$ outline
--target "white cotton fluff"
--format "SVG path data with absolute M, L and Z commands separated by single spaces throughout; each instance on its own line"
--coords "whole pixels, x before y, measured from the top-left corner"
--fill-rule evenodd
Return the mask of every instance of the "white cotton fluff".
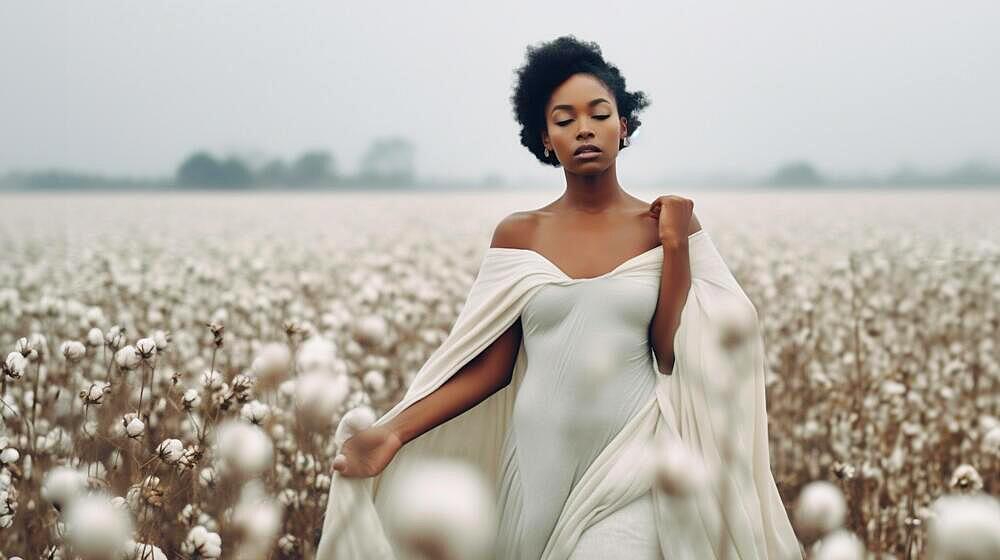
M 201 383 L 206 389 L 213 390 L 221 388 L 224 383 L 222 374 L 216 370 L 205 370 L 201 376 Z
M 136 342 L 135 346 L 136 350 L 139 354 L 141 359 L 146 360 L 150 360 L 156 356 L 157 350 L 157 344 L 153 338 L 142 338 Z
M 87 336 L 87 345 L 94 347 L 101 347 L 104 343 L 104 335 L 99 328 L 94 327 L 89 330 Z
M 65 341 L 60 346 L 60 353 L 67 362 L 74 363 L 79 361 L 85 357 L 86 353 L 86 347 L 81 343 L 77 341 Z
M 658 488 L 668 495 L 678 497 L 689 496 L 703 490 L 709 483 L 711 479 L 711 474 L 707 466 L 699 456 L 682 440 L 673 436 L 661 435 L 656 438 L 653 448 L 654 454 L 654 476 Z
M 333 374 L 322 371 L 315 371 L 299 376 L 295 383 L 294 403 L 296 408 L 305 421 L 319 425 L 324 426 L 333 421 L 335 415 L 349 394 L 349 381 L 346 376 Z
M 249 477 L 257 476 L 270 467 L 273 459 L 273 443 L 267 434 L 258 426 L 232 420 L 227 420 L 218 426 L 215 436 L 215 446 L 219 457 L 225 462 L 226 466 L 243 475 Z
M 259 424 L 265 420 L 266 420 L 270 413 L 270 408 L 264 403 L 257 400 L 253 400 L 243 405 L 241 409 L 241 417 L 248 422 L 255 424 Z
M 361 318 L 354 324 L 354 335 L 358 342 L 368 346 L 379 347 L 387 340 L 389 331 L 389 326 L 386 320 L 382 315 L 372 314 Z
M 996 497 L 986 494 L 980 493 L 971 495 L 946 495 L 939 498 L 932 505 L 933 514 L 928 523 L 928 560 L 994 560 L 1000 557 L 1000 502 Z
M 116 352 L 115 357 L 116 364 L 120 369 L 127 370 L 134 370 L 140 365 L 141 357 L 133 345 L 127 345 Z
M 794 515 L 795 525 L 803 539 L 809 542 L 815 541 L 832 531 L 841 527 L 845 519 L 847 511 L 846 502 L 840 489 L 832 483 L 827 481 L 814 481 L 805 486 L 800 493 L 796 505 Z
M 389 481 L 392 489 L 385 492 L 394 499 L 386 508 L 386 528 L 391 538 L 404 550 L 414 552 L 431 548 L 444 551 L 446 558 L 484 559 L 492 557 L 495 538 L 496 510 L 493 491 L 481 473 L 467 462 L 449 459 L 423 459 L 403 475 Z
M 865 556 L 865 547 L 855 534 L 846 529 L 841 528 L 834 531 L 829 534 L 819 543 L 816 551 L 812 558 L 815 560 L 864 560 Z
M 132 438 L 136 438 L 140 436 L 144 431 L 145 427 L 144 423 L 136 417 L 129 420 L 125 428 L 126 433 L 128 437 Z
M 368 370 L 363 377 L 363 384 L 368 390 L 377 395 L 384 390 L 386 383 L 384 374 L 378 370 Z
M 338 449 L 343 446 L 345 441 L 359 432 L 372 426 L 377 419 L 374 411 L 368 405 L 363 405 L 352 409 L 345 413 L 338 425 L 335 433 L 334 444 Z
M 187 389 L 182 398 L 182 403 L 185 408 L 189 409 L 193 409 L 199 407 L 201 403 L 201 397 L 199 392 L 195 389 Z
M 169 560 L 161 548 L 151 544 L 145 543 L 139 543 L 130 540 L 126 546 L 126 556 L 127 560 Z
M 257 356 L 253 361 L 251 367 L 253 372 L 265 385 L 278 383 L 288 375 L 291 365 L 291 353 L 287 345 L 278 343 L 267 343 L 260 350 Z
M 337 358 L 337 348 L 333 342 L 323 337 L 315 336 L 304 341 L 298 350 L 296 360 L 297 368 L 300 375 L 304 373 L 310 373 L 316 371 L 332 371 L 335 366 L 335 362 Z
M 69 467 L 61 466 L 54 468 L 47 472 L 42 484 L 41 494 L 44 499 L 58 509 L 62 510 L 83 493 L 86 487 L 86 477 L 81 473 Z
M 128 511 L 112 504 L 111 497 L 100 493 L 95 493 L 82 496 L 70 503 L 65 512 L 64 519 L 66 530 L 65 539 L 72 547 L 74 552 L 88 558 L 109 558 L 116 557 L 123 552 L 132 531 L 132 521 Z
M 1000 426 L 995 426 L 985 433 L 982 442 L 983 451 L 987 454 L 994 457 L 1000 457 Z
M 9 464 L 17 462 L 20 456 L 18 450 L 12 447 L 8 447 L 3 449 L 0 453 L 0 464 Z
M 259 480 L 252 480 L 244 484 L 239 499 L 233 510 L 231 519 L 234 526 L 242 530 L 244 537 L 235 556 L 242 559 L 262 559 L 268 556 L 281 528 L 283 509 L 280 502 L 268 496 Z
M 215 559 L 221 556 L 222 545 L 221 536 L 217 533 L 208 531 L 204 526 L 198 525 L 190 530 L 185 541 L 182 545 L 182 552 L 190 556 L 205 559 Z
M 14 351 L 7 355 L 5 362 L 5 369 L 9 377 L 16 379 L 21 378 L 24 374 L 28 365 L 28 359 L 24 357 L 22 353 Z
M 183 443 L 180 440 L 171 438 L 172 439 L 167 439 L 160 443 L 156 450 L 157 455 L 165 462 L 172 464 L 178 462 L 183 455 L 184 451 Z

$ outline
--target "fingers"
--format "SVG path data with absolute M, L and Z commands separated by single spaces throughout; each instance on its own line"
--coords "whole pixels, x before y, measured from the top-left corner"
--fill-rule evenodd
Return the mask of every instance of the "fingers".
M 346 457 L 342 454 L 338 454 L 333 461 L 333 470 L 337 472 L 343 473 L 346 468 L 347 464 Z

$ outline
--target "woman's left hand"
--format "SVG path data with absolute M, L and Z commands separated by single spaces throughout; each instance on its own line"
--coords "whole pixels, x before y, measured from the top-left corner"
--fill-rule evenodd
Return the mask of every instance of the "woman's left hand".
M 693 200 L 674 195 L 664 195 L 656 198 L 651 204 L 649 212 L 651 216 L 658 219 L 658 232 L 662 244 L 677 244 L 686 243 L 693 213 Z

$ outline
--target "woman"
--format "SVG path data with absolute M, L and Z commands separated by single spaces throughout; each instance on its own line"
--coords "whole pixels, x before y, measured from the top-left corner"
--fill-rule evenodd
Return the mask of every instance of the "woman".
M 565 194 L 541 209 L 511 214 L 498 225 L 468 299 L 448 338 L 421 369 L 401 402 L 371 426 L 346 440 L 333 464 L 335 473 L 318 558 L 396 556 L 379 520 L 391 499 L 378 489 L 423 456 L 469 459 L 486 473 L 498 492 L 497 557 L 514 559 L 665 558 L 802 558 L 769 469 L 763 387 L 764 357 L 759 330 L 752 331 L 752 355 L 729 402 L 709 390 L 711 377 L 722 375 L 719 355 L 704 344 L 712 335 L 708 319 L 721 312 L 723 302 L 736 302 L 756 320 L 756 313 L 692 212 L 691 200 L 663 195 L 649 204 L 626 193 L 616 179 L 616 158 L 640 123 L 636 114 L 649 104 L 642 92 L 629 92 L 618 69 L 604 60 L 597 45 L 566 36 L 529 50 L 512 98 L 523 144 L 543 163 L 564 168 Z M 654 490 L 646 457 L 655 435 L 671 434 L 699 453 L 726 491 L 671 496 Z M 736 411 L 723 421 L 711 410 L 731 407 Z

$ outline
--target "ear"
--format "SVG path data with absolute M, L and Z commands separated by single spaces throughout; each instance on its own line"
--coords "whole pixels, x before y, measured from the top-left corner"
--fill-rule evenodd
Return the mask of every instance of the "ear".
M 627 121 L 625 117 L 620 117 L 620 139 L 623 139 L 628 136 L 628 128 Z
M 547 147 L 550 151 L 554 151 L 550 144 L 549 135 L 547 130 L 543 130 L 541 135 L 542 139 L 543 149 Z

